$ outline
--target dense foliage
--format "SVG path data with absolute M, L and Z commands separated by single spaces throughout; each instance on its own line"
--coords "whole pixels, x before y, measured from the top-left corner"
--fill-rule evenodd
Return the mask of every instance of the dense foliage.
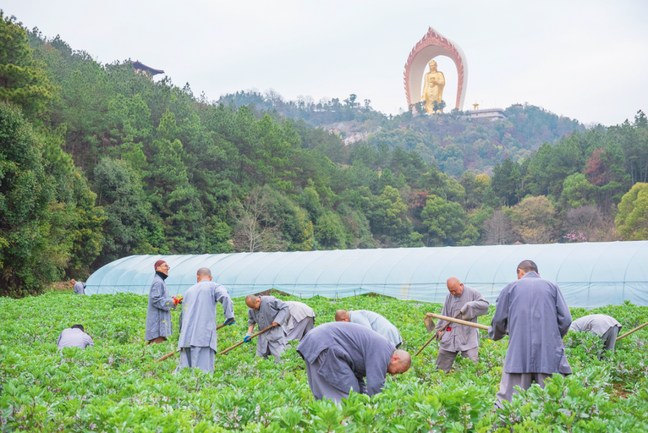
M 135 253 L 166 254 L 486 244 L 523 242 L 590 241 L 645 238 L 646 215 L 641 194 L 629 189 L 638 182 L 648 182 L 648 123 L 643 113 L 619 126 L 584 129 L 582 125 L 532 106 L 515 105 L 506 109 L 506 119 L 491 122 L 467 119 L 457 112 L 436 116 L 383 116 L 351 94 L 346 100 L 283 102 L 279 96 L 244 93 L 225 96 L 217 104 L 193 95 L 189 83 L 180 89 L 167 78 L 157 82 L 133 70 L 130 60 L 102 66 L 86 52 L 74 50 L 58 37 L 48 40 L 36 29 L 28 33 L 14 19 L 0 16 L 0 196 L 0 295 L 19 296 L 40 291 L 47 282 L 74 276 L 80 279 L 107 262 Z M 628 192 L 621 216 L 617 217 L 617 206 Z
M 173 313 L 174 334 L 169 342 L 147 347 L 143 339 L 147 297 L 129 294 L 82 296 L 50 291 L 42 296 L 19 299 L 0 298 L 0 430 L 39 432 L 168 432 L 185 431 L 208 432 L 238 431 L 259 432 L 420 432 L 503 431 L 644 432 L 648 430 L 648 361 L 645 355 L 648 335 L 644 329 L 617 343 L 617 351 L 598 359 L 602 340 L 586 332 L 566 335 L 567 356 L 575 374 L 567 377 L 553 377 L 543 390 L 534 385 L 500 410 L 493 409 L 506 347 L 506 339 L 496 342 L 482 338 L 478 364 L 460 358 L 450 374 L 435 371 L 436 343 L 428 346 L 406 374 L 388 378 L 383 392 L 371 398 L 355 393 L 338 406 L 329 401 L 314 401 L 309 389 L 304 364 L 291 343 L 280 364 L 254 357 L 254 345 L 244 345 L 217 359 L 214 375 L 187 369 L 174 374 L 178 356 L 157 364 L 155 359 L 174 349 L 177 339 L 178 311 Z M 385 315 L 401 330 L 405 349 L 415 353 L 429 337 L 421 321 L 427 311 L 440 311 L 440 305 L 401 301 L 377 296 L 363 296 L 336 300 L 313 298 L 305 301 L 318 313 L 317 324 L 332 321 L 335 309 L 370 309 Z M 85 350 L 67 348 L 60 353 L 55 345 L 60 331 L 76 323 L 83 323 L 96 345 Z M 246 332 L 246 307 L 242 298 L 234 299 L 237 323 L 218 332 L 220 350 L 240 341 Z M 629 305 L 600 308 L 593 311 L 614 315 L 624 326 L 624 332 L 648 320 L 648 308 Z M 572 309 L 574 318 L 590 313 L 582 309 Z M 481 323 L 488 324 L 493 313 L 492 306 L 489 315 L 480 318 Z

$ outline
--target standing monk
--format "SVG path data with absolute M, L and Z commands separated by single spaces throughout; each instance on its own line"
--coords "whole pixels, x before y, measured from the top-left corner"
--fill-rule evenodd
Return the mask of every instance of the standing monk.
M 278 363 L 287 343 L 286 334 L 284 328 L 288 319 L 289 313 L 289 309 L 288 305 L 272 296 L 262 296 L 248 295 L 246 298 L 246 304 L 249 308 L 248 313 L 248 332 L 244 339 L 245 342 L 250 342 L 252 333 L 256 324 L 260 330 L 273 324 L 274 328 L 258 336 L 256 356 L 266 357 L 272 354 L 275 358 L 275 362 Z
M 287 339 L 289 341 L 294 340 L 301 341 L 304 336 L 314 327 L 315 314 L 312 308 L 303 303 L 295 301 L 288 301 L 284 302 L 289 305 L 289 319 L 286 327 Z
M 218 302 L 222 303 L 225 319 L 224 325 L 231 325 L 235 323 L 232 301 L 227 291 L 222 285 L 212 282 L 212 275 L 209 268 L 200 268 L 197 272 L 197 283 L 186 291 L 183 300 L 183 308 L 180 319 L 180 333 L 178 345 L 180 352 L 180 360 L 179 369 L 187 367 L 199 368 L 206 372 L 211 373 L 214 368 L 214 358 L 217 348 L 216 315 L 215 307 Z
M 180 302 L 178 298 L 170 298 L 165 282 L 170 268 L 165 260 L 160 259 L 154 263 L 155 274 L 149 294 L 145 338 L 149 344 L 154 343 L 161 343 L 167 340 L 167 337 L 172 334 L 171 313 L 171 309 L 175 307 Z
M 463 325 L 441 321 L 435 327 L 437 337 L 440 342 L 436 364 L 437 368 L 446 372 L 450 371 L 456 357 L 460 353 L 462 357 L 466 357 L 477 363 L 478 359 L 479 338 L 478 329 Z M 447 316 L 477 323 L 477 317 L 487 313 L 489 304 L 483 296 L 476 290 L 465 286 L 457 277 L 450 277 L 447 281 L 447 286 L 449 293 L 446 298 L 441 314 Z
M 337 310 L 335 314 L 335 320 L 339 322 L 339 321 L 355 323 L 365 327 L 371 329 L 384 337 L 393 344 L 397 349 L 402 343 L 402 339 L 399 331 L 390 321 L 383 316 L 372 311 L 364 310 L 346 311 L 348 310 Z
M 489 332 L 491 338 L 498 340 L 509 334 L 509 343 L 496 404 L 500 408 L 502 399 L 510 401 L 515 392 L 514 387 L 518 386 L 523 389 L 528 389 L 534 381 L 544 388 L 544 380 L 555 373 L 568 374 L 572 372 L 566 357 L 562 338 L 568 332 L 571 322 L 571 314 L 560 290 L 557 285 L 541 278 L 536 264 L 530 260 L 524 260 L 517 267 L 518 280 L 507 285 L 501 292 L 496 302 L 496 309 Z
M 354 323 L 334 322 L 320 325 L 307 334 L 296 349 L 305 361 L 309 385 L 313 394 L 316 399 L 328 398 L 338 402 L 349 395 L 350 390 L 370 395 L 374 395 L 382 390 L 387 373 L 394 375 L 407 371 L 411 364 L 411 358 L 408 352 L 394 348 L 394 344 L 370 329 Z

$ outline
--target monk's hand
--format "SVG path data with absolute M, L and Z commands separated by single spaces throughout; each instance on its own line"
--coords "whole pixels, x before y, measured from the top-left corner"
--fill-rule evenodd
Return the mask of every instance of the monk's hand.
M 233 318 L 229 318 L 228 320 L 227 318 L 223 324 L 225 326 L 234 325 L 235 323 L 235 319 Z
M 272 321 L 271 326 L 275 327 L 281 325 L 277 322 L 273 322 Z
M 246 335 L 243 340 L 243 342 L 248 343 L 252 340 L 250 335 Z

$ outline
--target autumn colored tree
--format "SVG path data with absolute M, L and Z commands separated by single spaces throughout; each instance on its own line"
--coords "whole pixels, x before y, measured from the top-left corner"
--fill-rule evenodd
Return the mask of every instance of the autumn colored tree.
M 518 204 L 510 209 L 510 215 L 513 225 L 513 230 L 522 242 L 531 244 L 555 242 L 557 238 L 557 224 L 555 207 L 551 201 L 545 196 L 527 196 Z

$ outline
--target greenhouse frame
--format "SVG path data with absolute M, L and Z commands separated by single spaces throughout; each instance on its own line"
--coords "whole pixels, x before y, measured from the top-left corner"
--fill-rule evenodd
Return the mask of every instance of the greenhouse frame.
M 107 264 L 92 274 L 87 281 L 86 294 L 100 294 L 126 292 L 147 295 L 154 275 L 153 263 L 160 258 L 165 259 L 171 267 L 166 283 L 171 295 L 182 294 L 196 282 L 196 270 L 201 267 L 210 267 L 215 281 L 225 286 L 233 298 L 274 289 L 304 298 L 315 296 L 336 298 L 375 293 L 400 299 L 442 303 L 447 295 L 446 279 L 455 275 L 468 286 L 478 290 L 491 302 L 495 301 L 501 289 L 516 278 L 516 268 L 521 260 L 530 259 L 537 264 L 542 277 L 558 284 L 569 306 L 590 308 L 627 302 L 637 305 L 648 305 L 648 241 L 507 245 L 484 246 L 366 249 L 295 252 L 266 252 L 192 255 L 132 255 Z

